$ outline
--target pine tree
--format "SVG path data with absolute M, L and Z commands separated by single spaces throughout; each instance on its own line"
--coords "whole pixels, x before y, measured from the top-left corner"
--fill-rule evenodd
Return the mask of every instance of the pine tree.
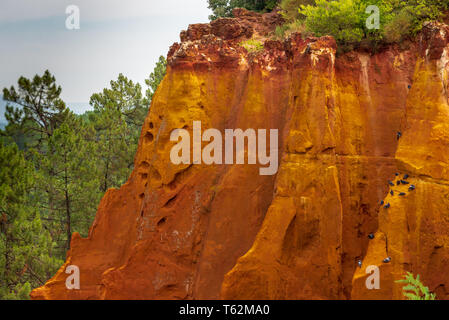
M 56 259 L 49 256 L 50 248 L 52 244 L 50 236 L 43 227 L 40 217 L 29 196 L 33 182 L 33 170 L 15 144 L 7 146 L 0 144 L 0 267 L 0 299 L 27 299 L 32 288 L 42 285 L 55 272 L 62 261 Z
M 94 108 L 95 111 L 100 112 L 107 107 L 117 110 L 121 115 L 129 127 L 137 127 L 140 129 L 142 125 L 148 109 L 148 101 L 142 96 L 142 88 L 139 83 L 135 83 L 122 74 L 119 74 L 118 79 L 110 82 L 111 89 L 106 88 L 100 93 L 93 94 L 90 99 L 90 103 Z
M 24 77 L 19 77 L 17 89 L 12 85 L 10 89 L 3 88 L 3 99 L 8 102 L 5 115 L 8 123 L 5 129 L 6 134 L 15 137 L 19 140 L 26 137 L 23 147 L 34 147 L 40 149 L 44 143 L 45 139 L 48 139 L 56 128 L 63 122 L 68 111 L 64 102 L 60 99 L 61 87 L 57 86 L 55 78 L 47 69 L 42 76 L 36 75 L 32 80 Z
M 47 223 L 50 227 L 54 241 L 58 242 L 58 247 L 62 256 L 70 247 L 71 233 L 78 232 L 86 237 L 87 231 L 94 218 L 101 194 L 97 177 L 96 150 L 93 140 L 94 134 L 91 127 L 84 124 L 81 119 L 71 113 L 48 140 L 48 149 L 46 153 L 35 153 L 35 160 L 38 165 L 39 181 L 38 186 L 42 189 L 40 203 L 51 203 L 51 206 L 41 208 Z
M 120 74 L 116 81 L 111 81 L 111 88 L 105 88 L 102 93 L 93 94 L 89 102 L 94 108 L 94 112 L 90 114 L 90 120 L 94 125 L 97 137 L 97 152 L 99 159 L 99 166 L 102 192 L 106 192 L 110 187 L 120 187 L 128 178 L 132 170 L 140 132 L 148 109 L 148 101 L 142 94 L 142 88 L 139 84 L 132 81 Z
M 20 132 L 24 138 L 27 158 L 32 161 L 37 182 L 31 194 L 34 198 L 34 206 L 38 209 L 45 228 L 51 236 L 52 247 L 48 248 L 48 253 L 51 257 L 63 259 L 70 246 L 71 235 L 75 230 L 85 236 L 93 219 L 101 194 L 96 172 L 97 167 L 94 161 L 95 151 L 95 135 L 92 127 L 83 123 L 82 119 L 69 111 L 60 97 L 61 87 L 57 86 L 55 77 L 48 71 L 42 76 L 37 75 L 31 80 L 21 77 L 18 82 L 18 88 L 4 89 L 4 98 L 15 105 L 7 107 L 6 116 L 9 122 L 5 132 L 6 136 Z
M 149 79 L 145 80 L 146 85 L 149 87 L 146 92 L 147 104 L 148 104 L 152 101 L 153 96 L 157 89 L 159 85 L 165 76 L 167 68 L 167 62 L 164 56 L 160 56 L 158 62 L 157 62 L 153 72 L 150 74 Z

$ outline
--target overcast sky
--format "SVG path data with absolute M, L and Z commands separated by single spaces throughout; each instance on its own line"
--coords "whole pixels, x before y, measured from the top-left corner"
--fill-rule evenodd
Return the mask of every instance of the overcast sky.
M 207 22 L 210 11 L 206 0 L 20 0 L 0 0 L 0 89 L 16 84 L 21 75 L 28 77 L 42 73 L 48 68 L 56 77 L 57 81 L 62 87 L 62 98 L 67 102 L 88 102 L 92 93 L 99 92 L 121 73 L 142 84 L 152 71 L 159 56 L 166 55 L 171 44 L 179 40 L 179 32 L 192 23 Z M 66 29 L 66 8 L 70 5 L 77 5 L 80 11 L 80 30 L 70 30 Z

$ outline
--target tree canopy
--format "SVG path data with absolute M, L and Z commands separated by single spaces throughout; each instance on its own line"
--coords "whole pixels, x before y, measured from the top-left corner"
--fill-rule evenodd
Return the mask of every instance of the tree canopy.
M 244 8 L 253 11 L 260 12 L 264 12 L 273 10 L 276 6 L 280 0 L 208 0 L 209 6 L 213 13 L 210 17 L 211 21 L 221 17 L 232 17 L 232 10 L 235 8 Z
M 290 29 L 317 36 L 331 35 L 335 38 L 339 45 L 350 49 L 362 41 L 367 39 L 374 48 L 378 42 L 391 43 L 400 42 L 408 38 L 412 38 L 421 30 L 423 22 L 441 19 L 449 6 L 449 1 L 423 0 L 413 0 L 407 1 L 391 0 L 282 0 L 280 4 L 281 11 L 287 22 L 285 27 L 279 28 L 277 34 L 284 34 Z M 379 26 L 375 28 L 368 27 L 367 21 L 374 12 L 366 9 L 374 6 L 378 9 L 379 17 Z

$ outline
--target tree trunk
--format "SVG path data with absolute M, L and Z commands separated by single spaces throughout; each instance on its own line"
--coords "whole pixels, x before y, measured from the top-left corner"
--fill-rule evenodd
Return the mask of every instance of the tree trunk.
M 66 212 L 67 226 L 66 224 L 67 238 L 67 242 L 66 247 L 67 251 L 70 250 L 71 238 L 72 234 L 71 227 L 71 219 L 70 200 L 68 186 L 68 176 L 67 163 L 67 159 L 65 159 L 66 164 L 65 171 L 65 178 L 64 176 L 65 182 L 65 196 Z
M 10 237 L 7 223 L 5 223 L 5 251 L 4 255 L 5 261 L 5 272 L 4 274 L 6 286 L 10 289 L 13 289 L 13 285 L 12 283 L 10 273 L 11 275 L 11 239 Z

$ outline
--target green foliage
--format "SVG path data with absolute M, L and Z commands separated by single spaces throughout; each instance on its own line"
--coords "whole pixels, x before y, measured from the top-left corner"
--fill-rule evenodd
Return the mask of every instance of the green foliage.
M 286 20 L 287 24 L 303 18 L 305 18 L 299 12 L 298 8 L 300 8 L 302 4 L 303 5 L 314 5 L 316 1 L 312 0 L 281 0 L 279 7 L 281 11 L 280 11 L 284 19 Z
M 357 42 L 361 41 L 363 37 L 363 30 L 360 25 L 360 11 L 356 4 L 356 0 L 343 0 L 337 1 L 317 0 L 315 6 L 311 5 L 301 6 L 299 13 L 305 16 L 305 24 L 307 28 L 317 36 L 332 35 L 338 43 L 344 43 L 342 44 Z
M 430 292 L 428 287 L 425 287 L 420 280 L 420 276 L 418 274 L 415 280 L 413 273 L 408 272 L 404 277 L 404 279 L 396 281 L 396 283 L 400 283 L 404 284 L 403 291 L 404 296 L 409 300 L 436 300 L 436 295 Z
M 41 208 L 41 213 L 45 218 L 47 227 L 52 233 L 52 237 L 62 258 L 70 247 L 71 234 L 76 231 L 87 237 L 87 231 L 94 218 L 99 201 L 102 194 L 99 185 L 97 159 L 97 146 L 94 142 L 95 134 L 92 127 L 84 124 L 80 118 L 71 114 L 54 132 L 48 140 L 45 152 L 33 152 L 33 161 L 39 169 L 37 175 L 36 193 L 39 197 L 39 202 L 43 204 Z
M 142 93 L 142 88 L 139 83 L 135 83 L 120 73 L 116 81 L 110 81 L 110 88 L 106 88 L 100 93 L 93 94 L 90 99 L 90 103 L 96 112 L 98 112 L 109 106 L 122 114 L 124 119 L 129 126 L 133 126 L 142 127 L 143 119 L 146 115 L 149 101 L 145 99 Z
M 50 257 L 52 242 L 49 234 L 44 228 L 38 212 L 32 200 L 28 196 L 32 191 L 32 187 L 34 183 L 34 178 L 32 166 L 25 159 L 15 144 L 6 146 L 0 143 L 0 276 L 0 299 L 28 299 L 31 288 L 43 284 L 57 269 L 63 261 Z
M 146 96 L 149 102 L 152 100 L 153 96 L 157 89 L 159 85 L 162 81 L 166 73 L 167 67 L 167 62 L 165 58 L 166 57 L 160 56 L 158 62 L 157 62 L 153 72 L 150 74 L 149 79 L 145 80 L 146 85 L 149 87 L 146 92 Z
M 276 27 L 274 34 L 274 38 L 278 40 L 281 40 L 287 37 L 293 33 L 298 33 L 302 34 L 303 38 L 312 35 L 306 28 L 304 24 L 299 20 L 295 20 L 295 21 L 281 25 Z
M 61 87 L 56 85 L 55 78 L 47 69 L 42 76 L 36 75 L 32 80 L 24 77 L 19 77 L 17 89 L 13 86 L 9 89 L 3 88 L 3 99 L 8 102 L 5 115 L 8 122 L 6 129 L 7 135 L 14 136 L 27 135 L 27 146 L 40 146 L 44 139 L 50 137 L 55 129 L 63 122 L 67 112 L 66 106 L 60 97 L 61 91 Z
M 247 40 L 240 42 L 240 45 L 245 48 L 248 52 L 252 53 L 256 53 L 261 51 L 264 50 L 264 45 L 261 41 L 254 39 L 250 39 L 248 40 Z
M 423 22 L 437 20 L 442 18 L 442 10 L 446 5 L 444 1 L 424 0 L 413 0 L 405 2 L 396 0 L 390 0 L 391 8 L 389 19 L 386 21 L 383 34 L 387 41 L 394 42 L 398 42 L 409 36 L 414 36 L 421 30 Z M 394 37 L 390 36 L 390 32 L 394 32 Z
M 244 8 L 253 11 L 262 12 L 271 11 L 275 8 L 278 3 L 278 0 L 208 0 L 209 6 L 213 13 L 209 18 L 210 20 L 214 20 L 221 17 L 232 17 L 232 10 L 235 8 Z
M 8 123 L 0 134 L 0 299 L 28 299 L 31 290 L 46 283 L 63 263 L 74 231 L 86 237 L 101 198 L 109 188 L 118 188 L 125 182 L 133 168 L 134 160 L 142 125 L 147 114 L 150 102 L 156 90 L 166 73 L 166 60 L 161 56 L 154 70 L 146 81 L 148 89 L 144 95 L 141 86 L 120 74 L 117 80 L 109 82 L 111 87 L 92 95 L 90 102 L 94 109 L 81 116 L 77 116 L 70 111 L 60 97 L 61 89 L 48 70 L 42 76 L 36 75 L 32 80 L 20 77 L 17 87 L 4 88 L 4 99 L 8 101 L 6 116 Z
M 98 147 L 97 151 L 101 185 L 101 189 L 104 193 L 110 188 L 118 188 L 127 180 L 133 168 L 134 157 L 137 150 L 137 146 L 141 128 L 147 112 L 149 102 L 142 94 L 142 89 L 140 85 L 120 74 L 117 80 L 110 82 L 111 88 L 105 88 L 102 93 L 93 94 L 90 100 L 90 104 L 94 107 L 94 113 L 90 115 L 90 120 L 94 125 Z
M 276 30 L 276 36 L 281 37 L 289 34 L 294 27 L 298 31 L 302 31 L 297 24 L 303 24 L 305 30 L 317 36 L 332 35 L 341 47 L 351 48 L 363 42 L 369 43 L 372 47 L 376 47 L 377 43 L 384 42 L 391 43 L 400 42 L 408 38 L 414 37 L 421 29 L 424 21 L 429 21 L 441 19 L 443 15 L 443 11 L 449 9 L 449 1 L 425 0 L 413 0 L 409 1 L 395 0 L 319 0 L 313 1 L 291 0 L 282 0 L 280 6 L 283 15 L 286 20 L 286 25 Z M 371 14 L 366 12 L 367 6 L 374 5 L 379 8 L 380 20 L 380 29 L 368 29 L 366 22 Z M 296 25 L 292 25 L 292 21 L 296 21 Z
M 281 39 L 285 37 L 286 33 L 289 29 L 288 25 L 286 24 L 279 26 L 276 27 L 274 35 L 276 39 Z
M 85 235 L 88 227 L 93 219 L 101 193 L 96 177 L 96 162 L 91 158 L 96 154 L 93 129 L 83 124 L 81 120 L 67 109 L 64 103 L 59 97 L 61 93 L 61 87 L 57 86 L 55 79 L 47 70 L 42 77 L 37 75 L 31 80 L 21 77 L 19 81 L 19 86 L 17 90 L 12 86 L 10 90 L 4 89 L 5 99 L 20 107 L 14 108 L 9 108 L 6 113 L 9 122 L 4 134 L 9 136 L 15 129 L 23 133 L 25 154 L 34 166 L 35 183 L 27 198 L 32 199 L 39 211 L 44 226 L 51 238 L 51 245 L 47 251 L 52 259 L 64 260 L 66 251 L 69 249 L 72 232 L 77 231 Z
M 393 17 L 385 26 L 383 33 L 384 38 L 386 42 L 391 43 L 398 43 L 402 41 L 406 37 L 410 34 L 410 31 L 414 22 L 413 16 L 405 10 L 401 10 L 398 14 Z

